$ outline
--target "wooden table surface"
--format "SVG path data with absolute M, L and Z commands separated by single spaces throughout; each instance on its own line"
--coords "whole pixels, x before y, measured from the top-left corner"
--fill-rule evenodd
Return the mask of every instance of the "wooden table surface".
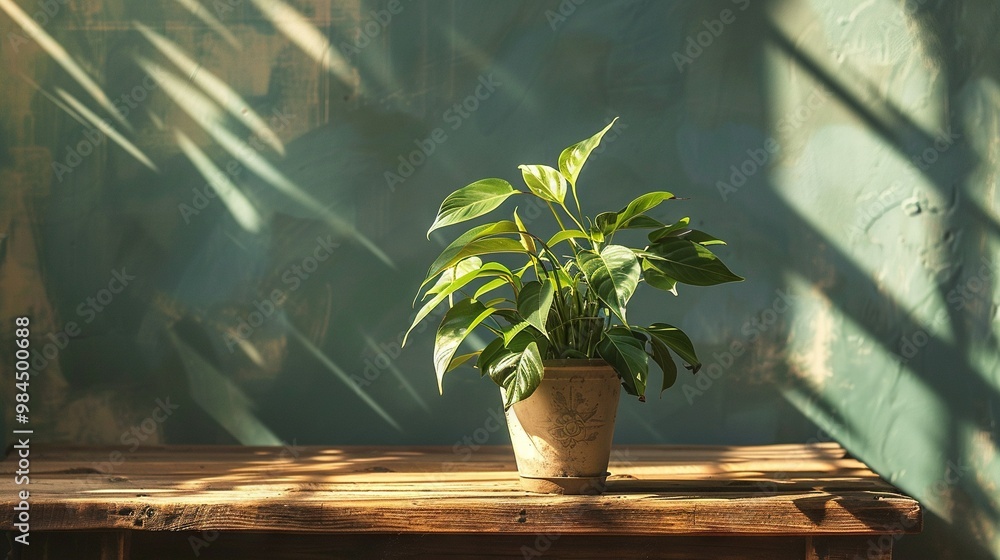
M 884 481 L 836 444 L 737 447 L 707 446 L 632 446 L 614 451 L 606 492 L 600 496 L 564 496 L 529 494 L 520 489 L 510 447 L 482 447 L 468 457 L 440 447 L 321 447 L 283 448 L 178 446 L 129 448 L 36 446 L 31 449 L 30 522 L 32 544 L 24 558 L 57 558 L 38 551 L 70 546 L 80 555 L 87 548 L 86 537 L 100 536 L 94 558 L 250 558 L 270 546 L 281 547 L 285 558 L 500 558 L 504 557 L 587 558 L 890 558 L 892 541 L 921 529 L 921 505 Z M 9 513 L 17 503 L 14 476 L 16 457 L 10 454 L 0 466 L 0 508 Z M 0 516 L 0 530 L 13 530 L 11 515 Z

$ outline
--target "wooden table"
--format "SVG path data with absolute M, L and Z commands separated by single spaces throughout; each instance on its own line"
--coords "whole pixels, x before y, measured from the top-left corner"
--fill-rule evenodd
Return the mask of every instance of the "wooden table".
M 512 452 L 506 447 L 484 447 L 469 456 L 438 447 L 259 448 L 182 446 L 126 448 L 32 447 L 30 457 L 30 547 L 18 547 L 25 558 L 62 559 L 287 558 L 302 559 L 415 558 L 762 559 L 890 559 L 893 541 L 921 530 L 921 505 L 881 479 L 835 444 L 745 447 L 635 446 L 615 450 L 604 496 L 531 495 L 519 489 Z M 12 532 L 16 492 L 26 487 L 13 484 L 17 458 L 10 453 L 0 469 L 0 529 Z

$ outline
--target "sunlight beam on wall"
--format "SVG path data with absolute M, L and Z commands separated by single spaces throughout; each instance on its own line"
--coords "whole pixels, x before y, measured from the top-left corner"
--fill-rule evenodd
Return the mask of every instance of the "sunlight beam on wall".
M 242 45 L 239 41 L 218 19 L 211 15 L 206 8 L 195 0 L 176 0 L 178 3 L 220 35 L 225 41 L 237 50 L 242 50 Z
M 355 240 L 391 268 L 396 267 L 387 254 L 349 223 L 335 214 L 286 177 L 250 145 L 237 137 L 225 128 L 223 112 L 218 106 L 180 77 L 143 57 L 136 55 L 135 60 L 142 68 L 156 79 L 165 93 L 221 146 L 255 174 L 304 208 L 316 214 L 335 231 Z
M 195 167 L 208 182 L 241 227 L 252 233 L 257 233 L 261 230 L 263 223 L 262 218 L 257 210 L 237 186 L 232 182 L 224 171 L 218 168 L 204 152 L 192 141 L 180 131 L 175 131 L 175 136 L 179 146 Z
M 390 425 L 398 431 L 403 432 L 399 424 L 376 402 L 348 376 L 346 372 L 331 360 L 304 335 L 289 322 L 285 321 L 286 325 L 297 340 L 319 361 L 377 414 Z
M 293 8 L 280 0 L 252 0 L 254 4 L 275 27 L 309 56 L 344 83 L 348 84 L 353 82 L 354 74 L 352 67 L 342 54 L 333 47 L 328 39 L 304 16 Z
M 264 119 L 250 107 L 248 103 L 234 90 L 230 86 L 192 59 L 176 44 L 139 22 L 133 22 L 134 26 L 165 56 L 178 67 L 184 75 L 197 85 L 231 115 L 245 125 L 259 138 L 284 157 L 286 148 Z
M 61 66 L 106 110 L 121 124 L 128 129 L 132 130 L 131 126 L 117 110 L 102 89 L 72 57 L 59 42 L 50 35 L 36 22 L 16 4 L 11 0 L 0 0 L 0 9 L 4 10 L 15 22 L 19 24 L 28 36 L 32 38 Z
M 91 124 L 143 164 L 154 172 L 159 172 L 159 168 L 137 147 L 112 127 L 106 120 L 101 118 L 88 108 L 82 103 L 64 90 L 57 88 L 56 93 L 71 107 Z

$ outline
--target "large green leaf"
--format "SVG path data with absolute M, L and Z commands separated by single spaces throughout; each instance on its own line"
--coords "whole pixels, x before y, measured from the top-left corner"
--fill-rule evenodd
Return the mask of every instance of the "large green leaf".
M 577 143 L 565 149 L 560 155 L 558 161 L 560 170 L 564 177 L 568 180 L 572 187 L 574 196 L 576 199 L 576 183 L 580 172 L 593 150 L 598 146 L 602 138 L 614 124 L 617 120 L 617 117 L 601 131 L 587 139 Z
M 440 288 L 433 298 L 424 304 L 416 315 L 411 325 L 404 335 L 402 345 L 405 345 L 409 334 L 417 324 L 425 318 L 440 304 L 450 295 L 467 285 L 468 283 L 477 278 L 499 276 L 510 274 L 509 270 L 502 264 L 490 262 L 483 265 L 479 268 L 456 278 L 449 284 Z M 515 243 L 517 241 L 509 240 Z
M 567 188 L 566 179 L 557 169 L 544 165 L 520 165 L 519 168 L 522 172 L 523 179 L 531 192 L 544 200 L 563 205 Z
M 505 233 L 516 233 L 519 229 L 516 223 L 509 220 L 503 220 L 496 222 L 477 226 L 467 231 L 450 243 L 432 263 L 424 280 L 421 284 L 421 288 L 448 267 L 454 265 L 456 256 L 467 244 L 474 240 Z
M 709 286 L 729 282 L 742 281 L 743 278 L 731 272 L 720 259 L 700 244 L 680 238 L 668 237 L 649 247 L 649 251 L 656 257 L 647 259 L 653 266 L 664 274 L 682 283 L 699 286 Z
M 627 324 L 625 316 L 625 306 L 635 290 L 640 276 L 640 265 L 631 249 L 618 245 L 607 245 L 599 254 L 593 251 L 583 251 L 578 254 L 577 261 L 591 288 L 595 290 L 598 296 L 622 322 Z
M 428 239 L 431 232 L 439 228 L 472 219 L 485 214 L 496 208 L 511 195 L 521 192 L 513 188 L 510 183 L 501 179 L 491 178 L 481 180 L 461 188 L 446 197 L 441 205 L 436 218 L 427 233 Z
M 543 282 L 533 281 L 525 284 L 519 293 L 516 304 L 518 313 L 524 320 L 547 336 L 546 320 L 553 301 L 554 289 L 552 281 L 547 280 Z
M 541 382 L 544 372 L 541 355 L 536 342 L 531 341 L 521 353 L 512 355 L 509 365 L 513 366 L 513 373 L 504 379 L 505 398 L 504 407 L 508 409 L 518 402 L 531 396 Z
M 442 384 L 444 375 L 448 370 L 455 353 L 462 342 L 479 324 L 493 313 L 496 309 L 486 307 L 483 303 L 470 299 L 463 299 L 455 304 L 445 315 L 435 337 L 434 356 L 434 365 L 437 376 L 439 392 L 443 392 Z
M 645 350 L 644 345 L 627 327 L 613 327 L 604 333 L 597 346 L 598 354 L 614 368 L 622 379 L 627 392 L 640 397 L 644 397 L 648 372 L 648 355 Z
M 474 256 L 497 253 L 526 253 L 518 240 L 502 237 L 489 237 L 474 240 L 468 243 L 464 246 L 450 259 L 429 272 L 429 278 L 432 278 L 454 265 L 463 259 Z
M 668 324 L 662 323 L 656 323 L 642 330 L 647 333 L 653 338 L 665 344 L 680 356 L 690 367 L 693 372 L 697 372 L 700 368 L 701 364 L 697 356 L 693 345 L 689 337 L 682 331 L 678 328 Z

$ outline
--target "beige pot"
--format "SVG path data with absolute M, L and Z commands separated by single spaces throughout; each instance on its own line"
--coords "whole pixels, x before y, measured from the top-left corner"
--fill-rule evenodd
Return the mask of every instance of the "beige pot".
M 602 360 L 546 360 L 542 382 L 530 397 L 517 403 L 505 413 L 522 487 L 533 492 L 565 494 L 597 494 L 604 491 L 620 391 L 620 381 L 614 369 Z

